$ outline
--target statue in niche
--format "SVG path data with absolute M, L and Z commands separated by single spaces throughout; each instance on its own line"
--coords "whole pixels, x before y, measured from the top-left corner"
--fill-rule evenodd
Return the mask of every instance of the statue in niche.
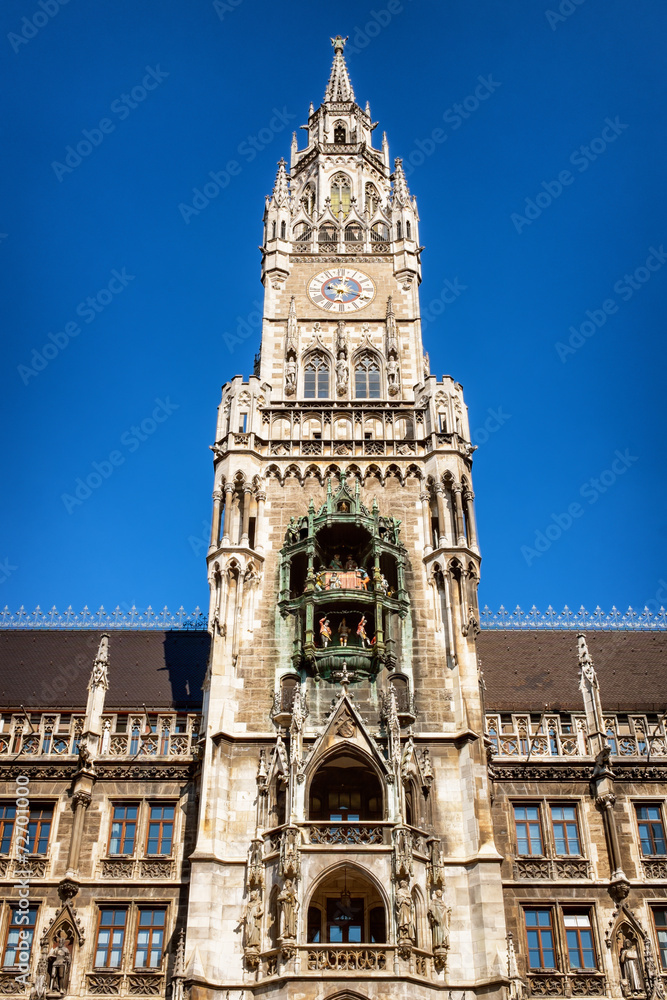
M 346 647 L 348 642 L 348 637 L 350 633 L 350 629 L 347 625 L 345 616 L 343 617 L 338 627 L 338 631 L 339 639 L 340 646 Z
M 47 959 L 47 964 L 49 979 L 49 994 L 65 995 L 68 986 L 71 961 L 71 956 L 68 944 L 70 939 L 62 932 L 54 942 Z
M 336 354 L 337 358 L 342 359 L 347 358 L 347 337 L 345 321 L 341 320 L 337 322 L 336 339 Z
M 299 906 L 298 898 L 294 885 L 293 880 L 288 878 L 285 882 L 284 886 L 277 898 L 280 911 L 280 935 L 282 939 L 292 939 L 296 938 L 297 923 L 297 917 Z
M 245 927 L 245 949 L 258 950 L 261 944 L 261 922 L 264 910 L 260 895 L 259 889 L 252 889 L 244 911 L 243 920 Z
M 286 392 L 289 396 L 294 393 L 296 389 L 296 363 L 293 361 L 287 361 L 285 365 L 285 386 Z
M 401 880 L 398 887 L 395 900 L 398 935 L 399 943 L 414 943 L 416 935 L 415 930 L 414 909 L 413 900 L 409 889 L 407 880 Z
M 624 993 L 627 997 L 645 993 L 645 989 L 636 939 L 629 936 L 624 936 L 619 958 L 622 975 L 625 986 Z
M 329 569 L 336 570 L 343 570 L 343 564 L 339 553 L 335 553 L 329 565 Z
M 442 889 L 437 889 L 434 894 L 431 900 L 427 915 L 431 929 L 432 939 L 433 950 L 446 949 L 449 947 L 449 927 L 451 912 L 451 908 L 446 906 L 443 897 Z
M 391 359 L 387 361 L 386 369 L 388 382 L 389 387 L 397 385 L 398 380 L 398 365 L 395 359 Z
M 330 626 L 330 620 L 325 616 L 319 620 L 319 631 L 323 646 L 326 649 L 332 637 L 332 632 Z
M 342 358 L 336 362 L 337 387 L 339 395 L 344 395 L 347 391 L 349 379 L 349 373 L 346 361 Z
M 345 564 L 345 571 L 348 572 L 357 570 L 357 563 L 351 555 L 348 555 Z

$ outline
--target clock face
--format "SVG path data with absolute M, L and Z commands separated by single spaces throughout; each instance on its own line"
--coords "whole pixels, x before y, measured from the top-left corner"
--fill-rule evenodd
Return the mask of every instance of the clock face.
M 362 272 L 351 268 L 335 267 L 315 275 L 308 284 L 308 292 L 310 299 L 320 308 L 336 313 L 355 312 L 371 303 L 375 295 L 375 285 L 371 278 Z

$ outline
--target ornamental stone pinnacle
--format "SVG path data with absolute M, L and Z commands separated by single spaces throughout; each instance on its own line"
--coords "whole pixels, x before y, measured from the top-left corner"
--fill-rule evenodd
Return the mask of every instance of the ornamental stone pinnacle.
M 339 34 L 330 40 L 334 48 L 334 58 L 330 78 L 325 93 L 324 102 L 352 102 L 356 99 L 353 91 L 343 53 L 347 37 L 343 39 Z

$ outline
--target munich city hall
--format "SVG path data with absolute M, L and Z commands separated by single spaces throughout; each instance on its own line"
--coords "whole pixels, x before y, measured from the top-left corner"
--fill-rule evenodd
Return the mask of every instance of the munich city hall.
M 252 375 L 224 382 L 215 431 L 212 529 L 207 561 L 210 602 L 208 616 L 49 616 L 0 619 L 0 883 L 0 994 L 33 998 L 166 997 L 175 1000 L 405 1000 L 542 997 L 664 998 L 667 975 L 666 622 L 647 616 L 480 614 L 477 597 L 480 569 L 469 422 L 461 384 L 430 371 L 421 336 L 419 215 L 402 167 L 366 106 L 357 103 L 338 35 L 324 101 L 310 108 L 302 149 L 294 135 L 289 165 L 282 159 L 263 218 L 262 271 L 264 302 L 261 346 Z

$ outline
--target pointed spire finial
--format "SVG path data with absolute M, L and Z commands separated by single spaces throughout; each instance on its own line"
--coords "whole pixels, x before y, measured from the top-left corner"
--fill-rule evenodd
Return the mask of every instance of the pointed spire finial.
M 286 169 L 287 165 L 285 159 L 281 157 L 278 163 L 278 167 L 275 184 L 273 190 L 273 199 L 278 207 L 284 207 L 288 205 L 289 201 L 289 178 Z
M 402 158 L 396 158 L 393 180 L 394 181 L 393 198 L 394 203 L 402 206 L 408 204 L 410 197 L 406 179 L 402 164 Z
M 334 48 L 334 58 L 331 72 L 324 99 L 325 102 L 337 101 L 354 101 L 355 97 L 343 53 L 347 38 L 338 35 L 330 40 Z
M 580 633 L 577 635 L 578 653 L 578 658 L 581 675 L 581 689 L 584 690 L 584 682 L 587 681 L 591 687 L 598 687 L 598 682 L 597 677 L 587 645 L 585 633 Z
M 101 633 L 100 642 L 96 658 L 95 658 L 88 686 L 89 691 L 96 687 L 101 687 L 106 691 L 108 687 L 109 637 L 109 633 Z

